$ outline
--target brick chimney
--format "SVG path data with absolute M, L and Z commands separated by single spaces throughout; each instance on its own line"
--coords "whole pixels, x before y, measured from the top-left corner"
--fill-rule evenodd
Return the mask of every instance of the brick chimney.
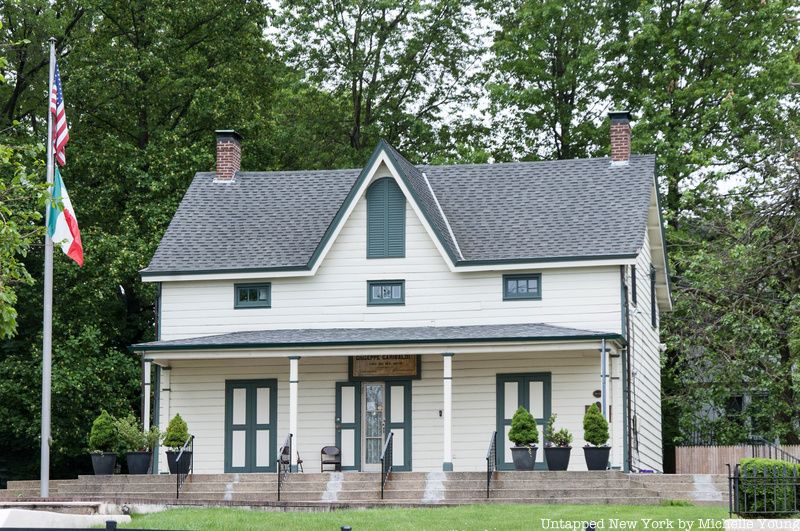
M 631 153 L 631 138 L 630 115 L 629 111 L 612 111 L 609 113 L 610 123 L 610 137 L 611 159 L 612 163 L 628 163 Z
M 229 182 L 233 181 L 236 174 L 240 169 L 241 161 L 241 135 L 232 130 L 216 130 L 216 175 L 215 180 L 219 182 Z

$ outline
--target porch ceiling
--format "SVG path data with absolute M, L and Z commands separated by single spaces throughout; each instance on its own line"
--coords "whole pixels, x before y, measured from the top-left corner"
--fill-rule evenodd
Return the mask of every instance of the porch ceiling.
M 257 355 L 256 350 L 263 355 L 268 351 L 274 355 L 283 355 L 283 351 L 316 351 L 316 355 L 352 355 L 354 350 L 369 347 L 370 351 L 380 350 L 389 353 L 412 350 L 417 353 L 446 351 L 449 345 L 463 352 L 468 344 L 482 350 L 493 344 L 508 347 L 530 347 L 557 344 L 585 349 L 587 342 L 595 342 L 603 339 L 623 341 L 619 333 L 591 331 L 537 323 L 520 324 L 498 325 L 408 327 L 316 329 L 266 330 L 236 332 L 225 334 L 136 344 L 130 347 L 133 352 L 155 354 L 212 351 L 218 355 L 222 351 L 247 351 L 246 357 Z

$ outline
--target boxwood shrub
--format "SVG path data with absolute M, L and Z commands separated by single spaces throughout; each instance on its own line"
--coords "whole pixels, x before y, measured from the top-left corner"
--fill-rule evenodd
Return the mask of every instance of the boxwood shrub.
M 800 512 L 800 465 L 781 460 L 761 458 L 745 458 L 740 461 L 739 474 L 739 495 L 738 514 L 742 516 L 749 516 L 765 518 L 777 518 L 789 516 Z

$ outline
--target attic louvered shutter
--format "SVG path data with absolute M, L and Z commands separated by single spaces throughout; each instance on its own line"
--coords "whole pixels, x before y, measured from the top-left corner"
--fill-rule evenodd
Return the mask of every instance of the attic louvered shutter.
M 397 184 L 391 178 L 385 178 L 377 181 L 370 187 L 367 193 L 367 258 L 405 257 L 405 197 Z

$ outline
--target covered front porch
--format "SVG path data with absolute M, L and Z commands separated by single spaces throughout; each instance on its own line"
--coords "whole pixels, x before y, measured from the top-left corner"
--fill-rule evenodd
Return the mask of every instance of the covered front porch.
M 275 472 L 278 449 L 290 433 L 293 440 L 292 465 L 297 466 L 298 456 L 305 472 L 320 472 L 320 450 L 327 445 L 341 448 L 342 471 L 379 471 L 381 450 L 388 433 L 393 433 L 393 471 L 447 471 L 466 472 L 486 470 L 486 453 L 493 433 L 497 432 L 498 469 L 513 469 L 507 436 L 512 414 L 520 404 L 531 410 L 541 430 L 552 412 L 558 415 L 557 426 L 569 429 L 574 437 L 570 470 L 584 470 L 582 417 L 588 405 L 598 402 L 610 422 L 611 467 L 624 469 L 623 342 L 618 336 L 542 325 L 507 325 L 499 327 L 446 327 L 419 329 L 337 331 L 336 337 L 326 337 L 325 330 L 249 332 L 136 345 L 133 350 L 143 353 L 145 364 L 155 365 L 153 414 L 162 428 L 179 412 L 194 435 L 194 473 L 201 474 Z M 546 469 L 542 452 L 537 453 L 537 468 Z M 165 459 L 159 459 L 159 471 L 166 472 Z M 286 332 L 292 332 L 294 342 L 286 342 Z

